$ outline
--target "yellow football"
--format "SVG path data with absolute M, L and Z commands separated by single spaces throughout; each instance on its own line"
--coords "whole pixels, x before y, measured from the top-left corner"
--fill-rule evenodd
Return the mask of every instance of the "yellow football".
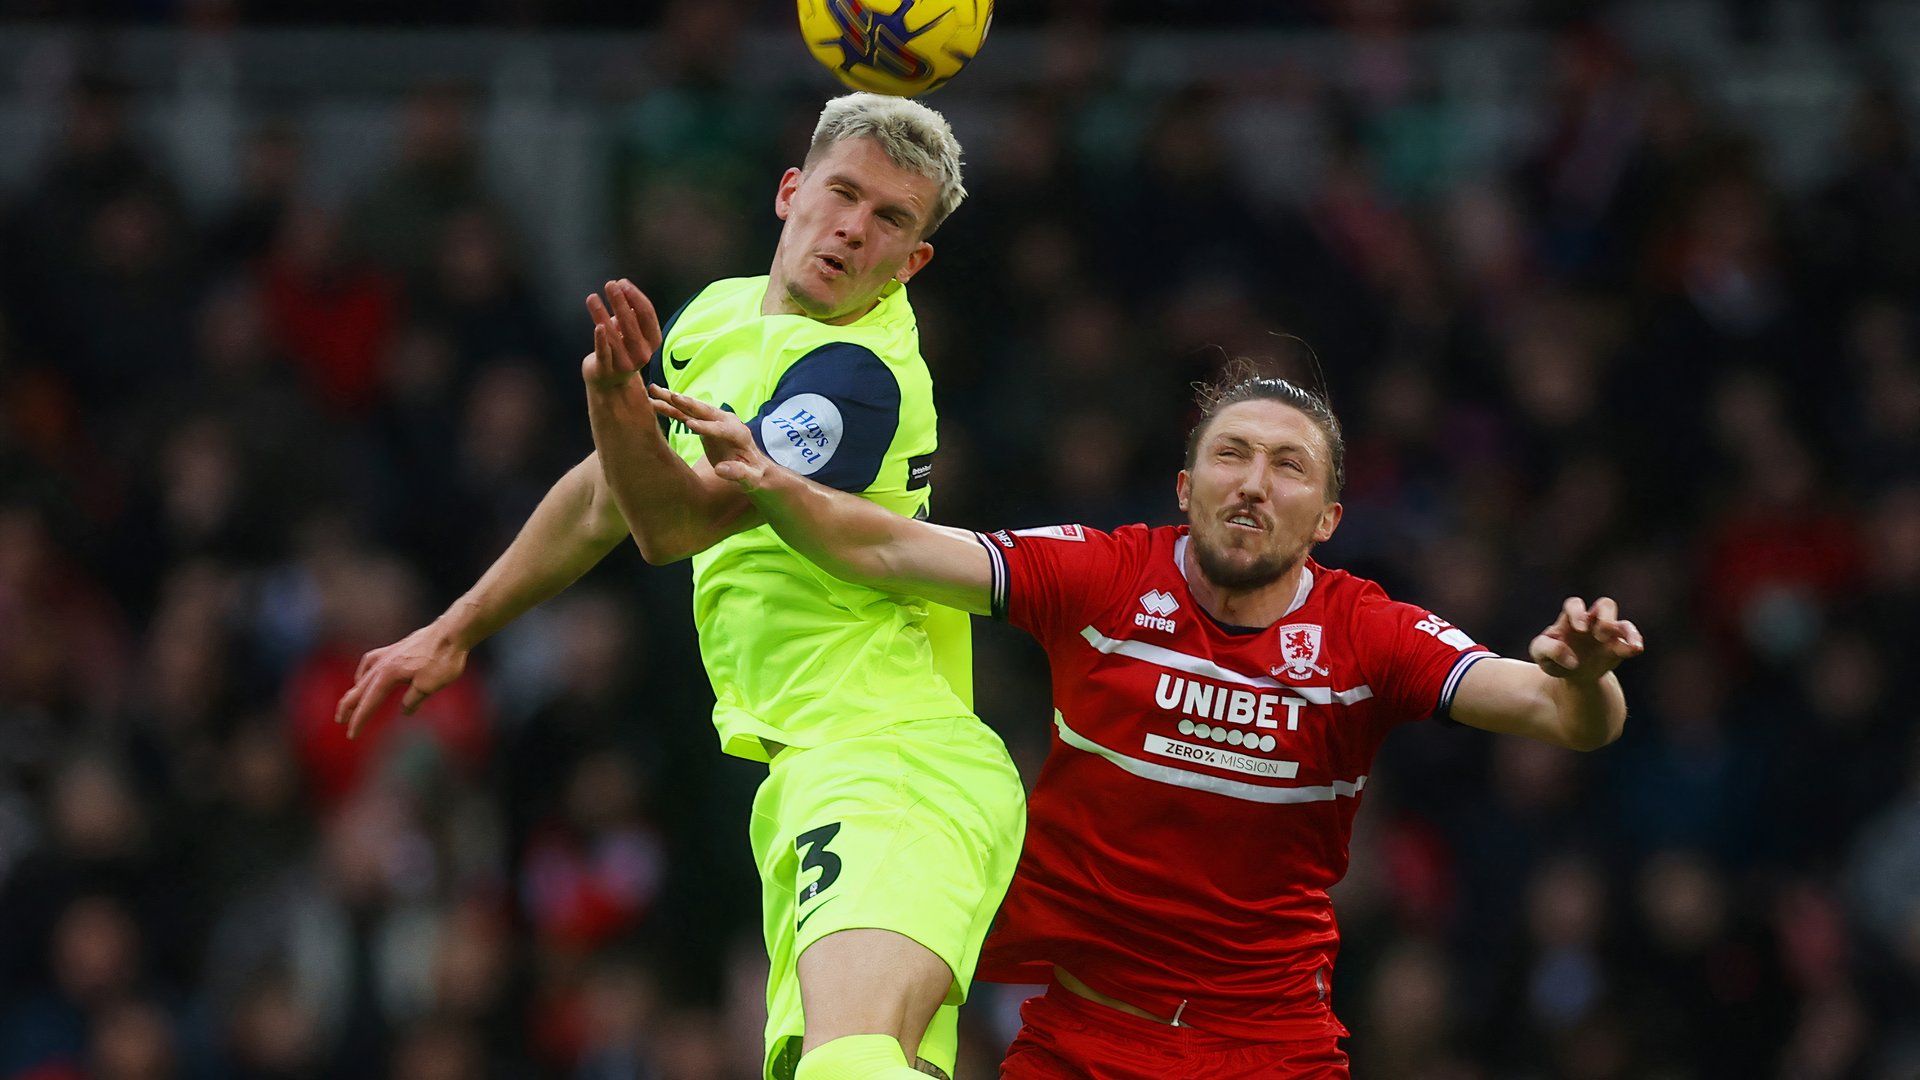
M 811 54 L 847 85 L 858 90 L 907 97 L 928 93 L 947 82 L 974 58 L 988 34 L 992 16 L 992 0 L 797 0 L 799 26 Z

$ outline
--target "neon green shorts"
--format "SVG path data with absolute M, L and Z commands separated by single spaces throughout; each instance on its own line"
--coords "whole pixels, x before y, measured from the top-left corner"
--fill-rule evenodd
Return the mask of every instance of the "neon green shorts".
M 952 1075 L 957 1048 L 956 1010 L 966 996 L 983 940 L 1011 879 L 1025 834 L 1025 795 L 1020 779 L 1001 740 L 979 719 L 968 717 L 902 723 L 879 732 L 808 749 L 788 749 L 777 756 L 754 801 L 751 843 L 762 880 L 765 937 L 769 958 L 766 1076 L 772 1080 L 791 1078 L 804 1028 L 796 960 L 813 942 L 840 930 L 877 927 L 909 936 L 943 959 L 954 973 L 952 984 L 917 1053 Z

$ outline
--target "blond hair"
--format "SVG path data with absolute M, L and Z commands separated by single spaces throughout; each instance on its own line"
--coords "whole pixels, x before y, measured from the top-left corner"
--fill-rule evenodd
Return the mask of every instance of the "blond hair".
M 940 187 L 925 234 L 930 235 L 967 196 L 962 181 L 961 147 L 942 114 L 910 99 L 860 92 L 833 98 L 823 108 L 805 160 L 810 163 L 834 144 L 847 138 L 868 138 L 874 140 L 896 166 L 936 182 Z

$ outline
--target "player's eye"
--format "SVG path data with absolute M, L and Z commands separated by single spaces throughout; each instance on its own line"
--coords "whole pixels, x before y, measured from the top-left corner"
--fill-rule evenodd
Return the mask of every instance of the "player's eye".
M 1282 467 L 1289 468 L 1296 472 L 1305 472 L 1303 467 L 1299 462 L 1289 459 L 1282 462 Z
M 842 186 L 834 186 L 829 189 L 845 201 L 850 202 L 854 201 L 854 196 L 850 190 Z

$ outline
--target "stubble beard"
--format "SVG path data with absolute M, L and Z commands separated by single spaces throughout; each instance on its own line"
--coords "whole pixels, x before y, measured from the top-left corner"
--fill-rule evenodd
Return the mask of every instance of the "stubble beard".
M 1248 591 L 1269 585 L 1283 577 L 1304 559 L 1311 545 L 1302 544 L 1290 551 L 1263 553 L 1249 562 L 1237 563 L 1229 559 L 1222 549 L 1214 546 L 1198 533 L 1191 533 L 1196 563 L 1209 582 L 1219 588 L 1236 592 Z

